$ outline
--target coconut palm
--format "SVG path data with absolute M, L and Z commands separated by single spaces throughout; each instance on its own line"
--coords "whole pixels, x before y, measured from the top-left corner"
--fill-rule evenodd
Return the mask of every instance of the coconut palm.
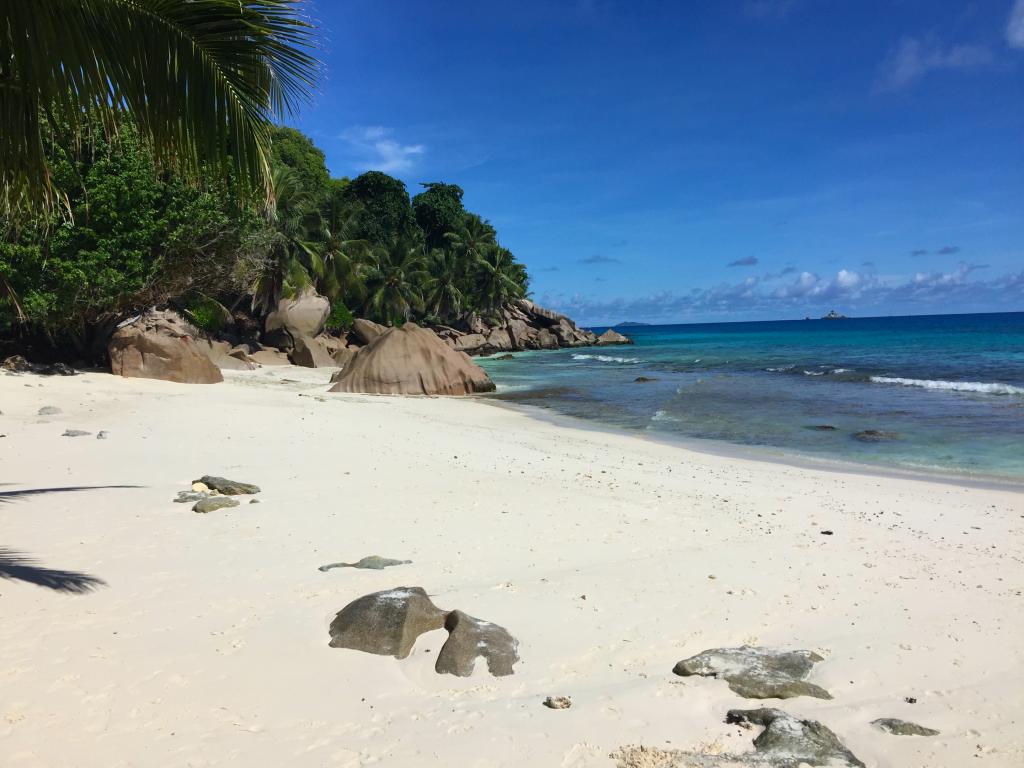
M 475 275 L 477 298 L 480 307 L 486 311 L 494 311 L 511 301 L 525 297 L 526 287 L 524 280 L 525 270 L 514 258 L 510 251 L 495 244 L 485 249 L 483 254 L 476 262 Z
M 341 205 L 333 201 L 327 206 L 326 217 L 328 234 L 324 249 L 324 272 L 320 287 L 323 293 L 333 301 L 340 298 L 359 301 L 365 297 L 365 287 L 363 275 L 367 264 L 372 262 L 372 250 L 368 241 L 353 237 L 364 209 L 360 204 Z
M 414 312 L 421 312 L 424 304 L 421 290 L 427 278 L 423 248 L 421 242 L 405 237 L 396 237 L 387 244 L 373 249 L 371 262 L 366 267 L 364 277 L 366 288 L 366 309 L 377 318 L 391 324 L 398 324 L 410 319 Z
M 460 314 L 467 299 L 462 289 L 466 282 L 464 261 L 458 257 L 452 249 L 435 249 L 430 252 L 428 266 L 428 275 L 426 285 L 426 306 L 432 314 L 442 321 L 447 321 Z
M 476 214 L 468 213 L 465 217 L 463 224 L 459 229 L 446 235 L 450 248 L 467 263 L 472 264 L 482 257 L 486 249 L 496 243 L 496 233 L 494 228 Z
M 194 175 L 210 162 L 243 185 L 270 191 L 269 132 L 271 121 L 289 114 L 312 91 L 320 65 L 310 52 L 314 28 L 298 14 L 302 0 L 4 0 L 0 3 L 0 216 L 12 217 L 53 203 L 57 195 L 51 186 L 47 158 L 47 135 L 54 126 L 65 123 L 76 129 L 95 113 L 111 131 L 125 118 L 137 124 L 162 164 Z

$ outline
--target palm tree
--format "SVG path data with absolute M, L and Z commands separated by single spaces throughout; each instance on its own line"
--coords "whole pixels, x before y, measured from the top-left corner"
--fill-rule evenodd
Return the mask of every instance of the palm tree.
M 272 172 L 272 191 L 277 204 L 269 213 L 269 223 L 272 233 L 267 244 L 268 255 L 266 267 L 258 277 L 253 289 L 253 304 L 256 309 L 270 309 L 282 297 L 293 297 L 302 290 L 312 286 L 315 278 L 323 278 L 325 269 L 323 249 L 328 233 L 313 196 L 304 188 L 294 170 L 285 166 L 278 166 Z
M 447 321 L 460 314 L 466 299 L 462 289 L 466 279 L 463 261 L 450 249 L 433 249 L 430 254 L 426 287 L 427 291 L 426 302 L 430 312 L 442 321 Z
M 488 223 L 475 214 L 467 213 L 463 224 L 457 231 L 448 233 L 446 237 L 453 251 L 468 264 L 473 264 L 483 255 L 486 248 L 496 242 L 496 233 L 494 228 Z
M 309 51 L 314 41 L 312 25 L 298 14 L 302 0 L 5 0 L 0 3 L 0 216 L 11 217 L 52 205 L 58 195 L 51 186 L 47 157 L 47 134 L 60 123 L 76 128 L 96 114 L 111 131 L 120 120 L 132 120 L 151 144 L 160 163 L 195 176 L 206 163 L 212 163 L 243 186 L 271 192 L 269 154 L 271 121 L 289 114 L 312 92 L 321 65 Z
M 526 288 L 523 278 L 525 270 L 514 258 L 510 251 L 495 244 L 485 249 L 484 253 L 476 264 L 476 284 L 477 298 L 483 310 L 490 311 L 497 310 L 510 301 L 525 297 Z
M 364 272 L 367 264 L 372 262 L 372 250 L 368 241 L 353 236 L 364 208 L 359 204 L 341 205 L 333 201 L 328 206 L 326 216 L 328 234 L 324 250 L 324 272 L 320 287 L 322 291 L 332 302 L 340 298 L 345 298 L 347 303 L 362 300 L 365 296 Z
M 414 312 L 420 312 L 423 308 L 422 288 L 427 278 L 422 244 L 407 237 L 395 237 L 389 244 L 373 249 L 372 261 L 366 268 L 364 277 L 366 285 L 366 308 L 377 318 L 389 324 L 398 324 L 410 319 Z

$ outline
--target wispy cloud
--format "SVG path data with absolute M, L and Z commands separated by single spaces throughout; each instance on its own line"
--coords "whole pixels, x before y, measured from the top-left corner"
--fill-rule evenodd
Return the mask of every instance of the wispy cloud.
M 930 72 L 941 70 L 971 70 L 986 66 L 992 62 L 993 57 L 990 48 L 981 45 L 955 44 L 947 47 L 933 38 L 922 39 L 906 36 L 890 53 L 881 68 L 876 85 L 877 92 L 892 92 L 910 86 Z
M 910 251 L 910 256 L 917 257 L 929 254 L 929 250 L 927 249 L 920 248 Z
M 961 250 L 959 246 L 951 245 L 947 245 L 938 249 L 936 253 L 940 255 L 951 255 L 959 253 Z
M 539 272 L 556 272 L 560 271 L 558 266 L 551 266 L 549 267 L 545 267 L 530 271 Z
M 763 278 L 764 281 L 773 281 L 797 272 L 796 268 L 792 266 L 788 266 L 779 271 L 765 274 Z
M 403 144 L 392 137 L 392 129 L 381 126 L 353 126 L 344 131 L 339 137 L 348 144 L 354 156 L 355 164 L 360 170 L 376 170 L 388 173 L 404 172 L 412 169 L 417 159 L 425 153 L 426 149 L 423 144 Z
M 727 264 L 728 267 L 741 267 L 756 266 L 759 262 L 758 258 L 751 256 L 732 261 Z
M 591 256 L 579 259 L 578 262 L 582 264 L 591 265 L 607 264 L 616 263 L 620 263 L 619 259 L 599 254 L 595 254 Z
M 1024 48 L 1024 0 L 1016 0 L 1011 10 L 1006 29 L 1006 36 L 1007 44 L 1013 48 Z
M 735 283 L 725 283 L 680 294 L 665 291 L 634 298 L 590 299 L 579 295 L 571 297 L 541 296 L 541 303 L 565 312 L 580 322 L 592 324 L 624 318 L 650 322 L 669 322 L 693 319 L 776 317 L 813 315 L 834 307 L 848 312 L 868 313 L 872 311 L 935 311 L 954 306 L 970 309 L 1019 309 L 1024 301 L 1024 270 L 989 280 L 978 280 L 975 275 L 987 265 L 962 262 L 950 271 L 923 271 L 904 277 L 884 277 L 873 272 L 842 269 L 829 278 L 805 270 L 784 285 L 765 285 L 765 279 L 753 276 Z

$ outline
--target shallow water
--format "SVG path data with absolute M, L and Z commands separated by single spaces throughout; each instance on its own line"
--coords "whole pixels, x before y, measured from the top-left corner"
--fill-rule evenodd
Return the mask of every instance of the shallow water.
M 622 329 L 636 341 L 630 346 L 517 353 L 513 360 L 481 359 L 498 386 L 498 398 L 541 407 L 604 424 L 662 434 L 774 447 L 807 455 L 911 469 L 1024 480 L 1024 313 L 988 314 L 631 327 Z M 857 439 L 858 431 L 883 431 L 882 439 Z

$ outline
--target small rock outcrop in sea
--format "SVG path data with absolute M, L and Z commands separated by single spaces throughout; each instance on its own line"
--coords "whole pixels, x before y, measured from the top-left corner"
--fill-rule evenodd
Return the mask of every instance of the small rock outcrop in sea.
M 445 626 L 450 636 L 443 646 L 437 659 L 435 670 L 441 674 L 451 674 L 462 677 L 471 676 L 477 658 L 481 657 L 486 661 L 489 672 L 495 676 L 505 676 L 513 674 L 513 666 L 519 659 L 517 652 L 518 642 L 506 629 L 495 624 L 477 619 L 458 610 L 453 610 L 447 615 Z
M 449 347 L 432 332 L 413 323 L 407 323 L 400 327 L 388 328 L 355 354 L 329 391 L 338 392 L 402 395 L 464 395 L 495 390 L 494 384 L 485 372 L 465 355 Z
M 870 724 L 881 730 L 893 735 L 908 736 L 934 736 L 939 735 L 939 731 L 910 722 L 894 718 L 878 718 Z
M 125 323 L 114 332 L 108 344 L 112 373 L 131 378 L 148 378 L 180 383 L 199 384 L 218 383 L 224 381 L 221 371 L 195 341 L 194 330 L 174 312 L 151 311 Z
M 633 344 L 632 340 L 620 333 L 610 328 L 597 337 L 596 344 L 599 346 Z
M 409 655 L 416 640 L 421 634 L 444 627 L 450 634 L 440 651 L 435 666 L 436 673 L 468 676 L 472 674 L 477 658 L 483 657 L 490 673 L 495 676 L 513 675 L 513 665 L 518 661 L 517 640 L 502 627 L 473 617 L 457 610 L 445 611 L 435 606 L 421 587 L 400 587 L 366 595 L 350 603 L 337 614 L 330 626 L 330 647 L 346 648 L 404 659 Z
M 816 663 L 823 660 L 819 655 L 807 650 L 786 651 L 744 645 L 738 648 L 725 648 L 711 649 L 677 663 L 673 669 L 674 673 L 681 676 L 695 675 L 725 679 L 732 691 L 746 698 L 762 699 L 769 698 L 787 699 L 799 696 L 809 696 L 824 699 L 833 698 L 826 690 L 805 680 Z
M 400 560 L 387 558 L 374 555 L 365 557 L 354 563 L 341 562 L 324 565 L 318 568 L 321 572 L 325 572 L 335 568 L 348 568 L 378 570 L 398 565 L 411 564 L 412 560 Z
M 829 313 L 822 317 L 822 319 L 827 320 L 833 320 L 848 319 L 847 316 L 837 312 L 833 308 Z
M 219 476 L 211 476 L 207 475 L 193 481 L 193 485 L 200 484 L 204 485 L 208 489 L 213 490 L 226 495 L 240 495 L 255 494 L 260 492 L 260 488 L 255 485 L 237 481 L 230 480 Z M 193 490 L 197 490 L 194 486 Z
M 881 442 L 899 440 L 899 433 L 885 431 L 874 429 L 865 429 L 857 432 L 853 434 L 853 438 L 862 442 Z
M 618 768 L 736 768 L 744 767 L 801 768 L 808 766 L 835 768 L 865 768 L 864 764 L 848 749 L 830 729 L 817 721 L 800 719 L 778 709 L 764 708 L 751 710 L 729 710 L 725 722 L 746 727 L 759 726 L 764 729 L 753 741 L 754 751 L 741 753 L 702 752 L 683 750 L 668 750 L 638 745 L 621 747 L 609 756 L 617 762 Z
M 330 647 L 352 649 L 380 655 L 389 655 L 402 660 L 409 655 L 416 640 L 423 633 L 442 628 L 447 614 L 433 604 L 426 592 L 421 587 L 400 587 L 390 590 L 369 594 L 357 599 L 340 611 L 330 625 Z
M 836 431 L 837 427 L 827 424 L 819 424 L 810 426 L 807 428 L 816 431 Z
M 240 506 L 240 501 L 229 496 L 208 496 L 198 500 L 193 507 L 192 511 L 198 513 L 210 513 L 222 509 Z
M 634 383 L 649 383 L 657 380 L 657 379 L 649 377 L 644 376 L 640 376 L 634 379 Z

